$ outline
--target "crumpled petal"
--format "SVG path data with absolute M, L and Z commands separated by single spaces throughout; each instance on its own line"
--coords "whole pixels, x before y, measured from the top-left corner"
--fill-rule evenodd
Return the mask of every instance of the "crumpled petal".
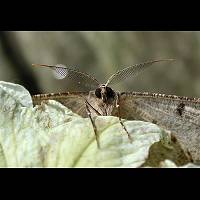
M 117 117 L 109 116 L 101 116 L 96 118 L 95 121 L 98 131 L 100 141 L 101 149 L 98 150 L 92 125 L 88 118 L 83 118 L 73 112 L 61 104 L 52 100 L 37 106 L 33 107 L 31 96 L 27 90 L 22 86 L 0 81 L 0 166 L 3 167 L 140 167 L 147 159 L 151 145 L 160 141 L 163 137 L 163 130 L 154 124 L 140 121 L 130 121 L 124 120 L 124 123 L 133 140 L 131 144 L 126 133 L 122 128 Z

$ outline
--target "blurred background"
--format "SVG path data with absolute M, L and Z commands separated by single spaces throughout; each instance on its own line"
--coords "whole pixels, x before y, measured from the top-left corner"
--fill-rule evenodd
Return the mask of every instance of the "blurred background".
M 53 75 L 51 70 L 47 68 L 40 68 L 32 67 L 32 63 L 48 64 L 50 65 L 59 64 L 63 64 L 67 66 L 73 66 L 96 77 L 100 82 L 105 83 L 108 77 L 118 70 L 124 67 L 154 59 L 171 58 L 177 60 L 173 62 L 162 62 L 153 65 L 135 77 L 112 87 L 119 91 L 141 91 L 171 94 L 193 97 L 200 97 L 200 32 L 0 32 L 0 80 L 20 84 L 27 88 L 31 94 L 73 91 L 85 90 L 84 88 L 80 88 L 76 82 L 67 79 L 61 80 L 56 80 Z

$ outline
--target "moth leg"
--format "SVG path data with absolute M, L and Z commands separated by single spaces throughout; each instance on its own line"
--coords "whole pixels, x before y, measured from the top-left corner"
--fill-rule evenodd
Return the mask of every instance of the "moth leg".
M 91 113 L 89 109 L 89 106 L 91 106 L 86 100 L 85 102 L 86 110 L 92 124 L 95 135 L 95 137 L 97 144 L 97 146 L 100 150 L 99 136 L 98 135 L 97 128 L 93 119 L 91 115 Z
M 123 122 L 122 123 L 120 108 L 120 102 L 119 97 L 117 94 L 117 99 L 116 104 L 118 115 L 120 123 L 123 129 L 124 129 L 128 136 L 128 138 L 132 144 L 132 140 L 133 141 L 131 136 L 125 126 Z
M 92 108 L 92 110 L 98 115 L 102 115 L 89 103 L 85 97 L 81 95 L 82 97 L 83 99 L 84 97 L 85 103 L 86 104 L 91 108 Z M 87 108 L 88 110 L 88 107 Z

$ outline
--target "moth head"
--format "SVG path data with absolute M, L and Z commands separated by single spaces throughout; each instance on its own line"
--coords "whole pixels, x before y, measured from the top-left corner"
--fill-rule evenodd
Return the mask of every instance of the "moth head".
M 95 90 L 95 94 L 97 98 L 102 99 L 102 101 L 105 103 L 109 101 L 107 100 L 114 99 L 115 95 L 115 93 L 111 88 L 106 86 L 107 85 L 102 84 L 100 87 Z

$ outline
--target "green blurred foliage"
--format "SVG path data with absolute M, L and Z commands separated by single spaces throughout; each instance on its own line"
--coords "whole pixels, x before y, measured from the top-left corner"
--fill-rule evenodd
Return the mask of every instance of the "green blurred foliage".
M 79 90 L 76 83 L 68 80 L 56 80 L 52 75 L 51 70 L 43 68 L 32 68 L 31 63 L 50 64 L 64 64 L 68 66 L 76 66 L 82 71 L 92 74 L 101 82 L 105 82 L 111 74 L 124 67 L 154 59 L 169 58 L 175 58 L 176 62 L 162 63 L 156 64 L 140 74 L 135 78 L 116 85 L 114 88 L 120 91 L 142 91 L 155 92 L 188 96 L 195 96 L 200 97 L 200 32 L 6 32 L 6 36 L 8 37 L 13 49 L 16 54 L 19 54 L 18 59 L 23 57 L 26 61 L 22 67 L 29 71 L 36 79 L 43 92 L 57 92 L 74 91 Z M 23 72 L 22 68 L 16 73 L 15 64 L 10 62 L 9 55 L 5 53 L 3 44 L 0 39 L 0 68 L 1 72 L 0 76 L 0 80 L 17 83 L 24 80 L 19 80 L 19 74 Z

